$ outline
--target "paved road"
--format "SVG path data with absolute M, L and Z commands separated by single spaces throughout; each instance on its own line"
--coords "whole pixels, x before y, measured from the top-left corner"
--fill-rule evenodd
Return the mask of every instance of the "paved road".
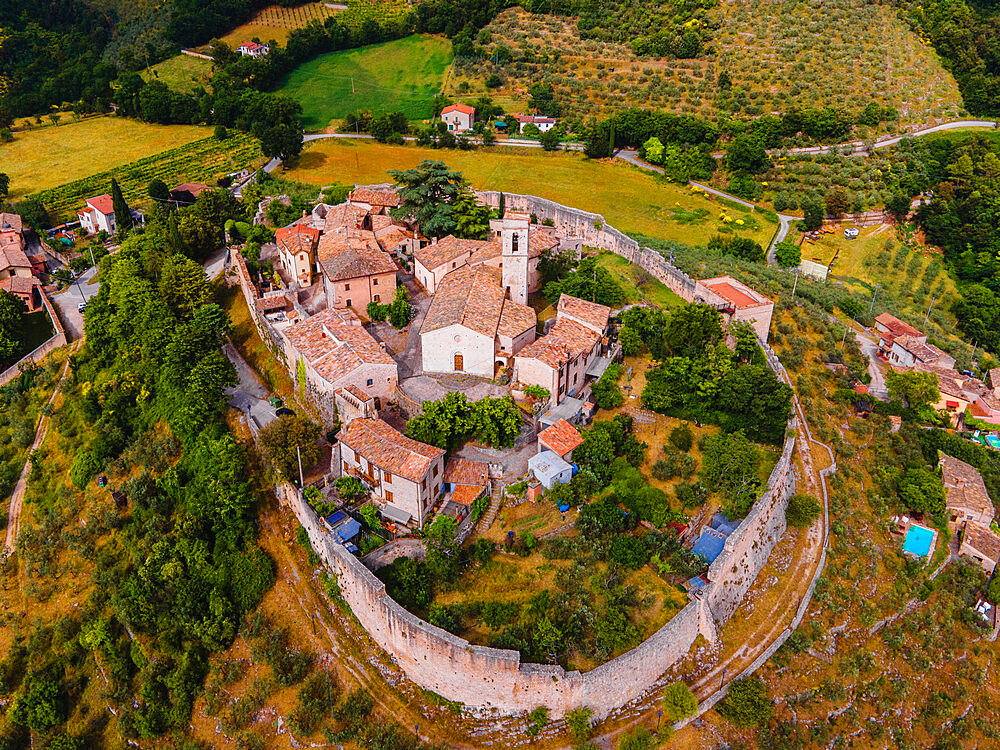
M 24 466 L 15 486 L 9 505 L 5 541 L 3 553 L 7 555 L 14 551 L 19 530 L 21 511 L 28 478 L 31 468 L 30 454 L 40 446 L 44 439 L 47 429 L 48 418 L 43 414 L 39 420 L 34 439 L 29 451 L 29 457 Z M 67 376 L 69 371 L 69 361 L 67 360 L 60 379 L 56 385 L 47 404 L 51 404 L 59 390 L 59 386 Z
M 258 427 L 262 428 L 271 422 L 276 417 L 274 409 L 270 405 L 268 401 L 269 392 L 252 368 L 241 356 L 234 346 L 228 340 L 222 347 L 223 352 L 234 365 L 239 382 L 237 386 L 225 389 L 230 405 L 246 416 L 252 417 Z
M 869 358 L 868 372 L 871 376 L 871 381 L 868 387 L 869 391 L 873 396 L 881 401 L 888 401 L 889 397 L 886 382 L 877 357 L 878 342 L 867 335 L 855 331 L 855 335 L 862 353 Z
M 62 291 L 50 296 L 57 309 L 71 340 L 80 339 L 84 333 L 83 314 L 78 311 L 78 305 L 93 298 L 99 291 L 99 282 L 88 284 L 98 270 L 92 267 L 85 272 L 68 287 Z
M 950 130 L 966 128 L 998 128 L 998 122 L 989 120 L 961 120 L 942 124 L 920 128 L 898 136 L 884 137 L 875 141 L 873 145 L 875 149 L 887 148 L 909 138 L 915 138 Z M 852 141 L 841 144 L 794 148 L 787 151 L 791 153 L 807 153 L 818 154 L 827 153 L 834 149 L 842 149 L 846 146 L 852 147 L 854 155 L 868 155 L 867 147 L 864 141 Z

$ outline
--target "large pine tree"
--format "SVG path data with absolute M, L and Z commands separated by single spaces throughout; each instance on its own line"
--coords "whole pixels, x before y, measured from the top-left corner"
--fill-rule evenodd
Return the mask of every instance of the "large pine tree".
M 133 223 L 131 213 L 122 193 L 121 189 L 116 179 L 112 177 L 111 184 L 111 192 L 117 232 L 121 238 L 133 227 Z

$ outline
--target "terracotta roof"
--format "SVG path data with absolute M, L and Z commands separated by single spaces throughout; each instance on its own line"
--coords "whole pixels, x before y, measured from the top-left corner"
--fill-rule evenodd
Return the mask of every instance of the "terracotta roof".
M 500 270 L 481 265 L 474 267 L 464 266 L 445 275 L 437 289 L 427 313 L 421 329 L 421 334 L 458 324 L 492 338 L 496 335 L 504 305 L 504 291 L 502 287 Z
M 391 357 L 365 329 L 336 309 L 330 308 L 285 329 L 283 333 L 297 352 L 306 359 L 321 377 L 332 383 L 366 365 L 376 364 L 396 365 Z
M 1000 388 L 1000 368 L 994 368 L 989 371 L 989 378 L 991 387 L 995 389 Z
M 539 442 L 563 458 L 583 442 L 583 438 L 577 429 L 563 418 L 538 434 Z
M 339 435 L 340 441 L 381 469 L 418 483 L 422 481 L 435 459 L 444 455 L 444 450 L 410 439 L 380 419 L 361 418 L 353 420 Z
M 237 50 L 245 49 L 251 51 L 255 51 L 258 49 L 262 49 L 265 45 L 255 42 L 251 41 L 249 42 L 245 42 L 238 47 Z
M 21 217 L 17 214 L 2 212 L 0 212 L 0 231 L 4 232 L 9 231 L 13 231 L 19 233 L 23 231 L 23 225 Z
M 939 465 L 942 470 L 942 479 L 946 494 L 946 504 L 948 508 L 968 509 L 978 513 L 986 513 L 991 520 L 995 513 L 994 507 L 979 471 L 970 465 L 945 453 L 939 452 Z
M 358 206 L 347 204 L 340 204 L 329 209 L 324 218 L 324 231 L 331 232 L 341 229 L 345 229 L 349 228 L 360 229 L 366 216 L 368 215 L 368 209 Z
M 288 307 L 288 300 L 282 295 L 274 295 L 276 296 L 258 298 L 256 302 L 258 309 L 266 313 L 278 310 L 282 310 Z
M 567 294 L 562 294 L 557 304 L 557 315 L 564 313 L 575 318 L 581 322 L 593 326 L 603 332 L 607 326 L 611 311 L 609 307 L 571 296 Z
M 536 359 L 553 368 L 557 368 L 570 359 L 589 352 L 600 340 L 601 336 L 591 329 L 571 319 L 565 318 L 557 321 L 548 334 L 528 345 L 517 354 L 516 358 L 531 358 Z
M 455 502 L 467 506 L 471 506 L 485 491 L 485 486 L 473 485 L 459 485 L 453 490 L 450 499 Z
M 995 425 L 1000 425 L 1000 418 L 991 410 L 987 408 L 978 401 L 973 402 L 969 407 L 969 412 L 972 417 L 988 422 Z
M 466 104 L 459 103 L 448 106 L 442 109 L 441 115 L 455 111 L 465 114 L 475 114 L 475 108 Z
M 938 360 L 945 356 L 945 352 L 932 344 L 924 343 L 917 337 L 906 335 L 900 335 L 895 338 L 894 343 L 910 353 L 918 360 L 925 362 L 930 362 Z
M 321 236 L 318 245 L 318 260 L 326 276 L 334 281 L 395 272 L 398 268 L 395 262 L 378 244 L 371 233 L 354 230 L 345 235 L 334 233 L 326 233 Z
M 546 250 L 554 248 L 559 245 L 559 239 L 553 235 L 533 227 L 529 231 L 529 257 L 536 257 Z
M 979 395 L 975 402 L 981 402 L 983 406 L 984 406 L 992 412 L 996 412 L 1000 411 L 1000 400 L 991 391 L 985 391 Z
M 970 546 L 987 558 L 992 561 L 1000 561 L 1000 535 L 976 522 L 971 521 L 966 524 L 962 540 L 962 546 Z
M 394 207 L 400 205 L 402 201 L 395 186 L 389 185 L 377 185 L 373 186 L 359 186 L 348 195 L 348 201 L 366 203 L 375 206 L 383 206 Z
M 760 300 L 744 289 L 741 289 L 736 281 L 727 277 L 702 281 L 703 285 L 732 304 L 738 309 L 756 307 L 767 304 L 770 300 Z
M 521 123 L 528 124 L 528 123 L 535 124 L 546 124 L 550 123 L 554 124 L 557 118 L 551 117 L 519 113 L 512 116 Z
M 490 260 L 495 258 L 499 258 L 502 254 L 502 249 L 499 243 L 493 239 L 485 242 L 473 251 L 466 262 L 470 265 L 476 265 Z
M 275 231 L 275 239 L 279 247 L 293 254 L 303 250 L 310 253 L 314 250 L 320 234 L 318 229 L 302 224 L 295 224 Z
M 446 464 L 444 476 L 444 481 L 449 483 L 463 485 L 473 485 L 484 487 L 488 484 L 488 464 L 459 458 L 451 458 Z
M 508 299 L 504 301 L 503 307 L 497 330 L 498 334 L 510 338 L 514 338 L 537 326 L 537 314 L 533 308 Z
M 894 336 L 905 335 L 920 337 L 923 335 L 919 330 L 901 320 L 889 313 L 882 313 L 874 320 L 887 328 Z
M 4 270 L 10 268 L 16 268 L 31 269 L 31 263 L 24 251 L 19 245 L 5 245 L 0 250 L 0 270 Z
M 485 245 L 492 244 L 499 250 L 499 246 L 496 242 L 462 239 L 449 235 L 438 241 L 416 251 L 415 258 L 426 270 L 432 271 L 447 263 L 453 261 L 464 260 Z
M 112 195 L 104 194 L 87 199 L 86 203 L 91 207 L 95 209 L 99 212 L 105 215 L 112 215 L 114 212 Z
M 0 281 L 0 290 L 8 291 L 15 294 L 26 294 L 30 293 L 33 287 L 40 284 L 39 280 L 33 277 L 13 276 Z

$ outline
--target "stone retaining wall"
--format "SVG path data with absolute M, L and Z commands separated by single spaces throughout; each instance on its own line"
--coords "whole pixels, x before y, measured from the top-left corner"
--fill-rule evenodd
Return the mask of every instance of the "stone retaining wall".
M 53 305 L 43 290 L 39 289 L 43 303 L 53 325 L 55 333 L 45 342 L 0 374 L 0 386 L 4 386 L 21 374 L 22 367 L 30 363 L 37 363 L 54 350 L 67 344 L 67 337 L 63 326 Z

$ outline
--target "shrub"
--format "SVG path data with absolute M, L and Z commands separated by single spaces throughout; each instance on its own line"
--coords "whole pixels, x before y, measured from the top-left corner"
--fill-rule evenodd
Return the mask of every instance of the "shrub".
M 526 732 L 529 737 L 535 737 L 547 725 L 549 718 L 549 709 L 545 706 L 539 706 L 530 712 L 527 717 L 528 721 L 528 726 Z
M 814 496 L 799 493 L 792 496 L 789 500 L 786 512 L 786 521 L 788 526 L 799 528 L 808 528 L 818 517 L 822 510 L 819 501 Z
M 669 437 L 669 442 L 676 448 L 681 451 L 686 452 L 690 450 L 693 444 L 693 432 L 686 422 L 671 430 Z
M 593 710 L 588 707 L 584 706 L 569 711 L 566 715 L 566 721 L 574 738 L 578 744 L 582 744 L 589 739 L 591 732 L 590 720 L 593 715 Z
M 766 687 L 758 677 L 752 676 L 736 681 L 730 685 L 727 696 L 719 705 L 717 710 L 725 718 L 738 727 L 747 727 L 765 724 L 769 721 L 773 709 L 767 694 Z
M 694 715 L 698 708 L 698 701 L 688 686 L 682 682 L 675 682 L 666 688 L 663 694 L 663 706 L 665 717 L 672 723 Z

